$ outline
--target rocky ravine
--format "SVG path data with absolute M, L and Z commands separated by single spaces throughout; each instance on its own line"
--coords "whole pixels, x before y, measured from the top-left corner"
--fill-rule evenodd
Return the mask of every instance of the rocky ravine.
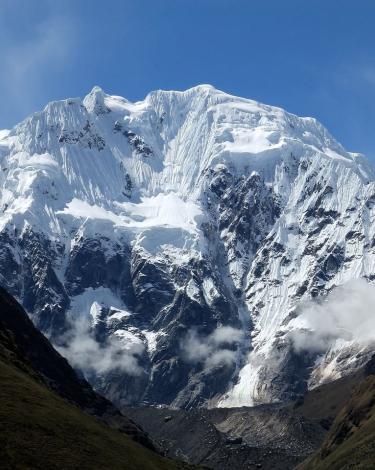
M 282 110 L 225 94 L 205 84 L 183 92 L 152 91 L 143 102 L 132 103 L 123 98 L 107 95 L 96 86 L 84 100 L 74 99 L 51 103 L 12 129 L 0 132 L 0 281 L 25 307 L 36 323 L 97 389 L 118 404 L 165 404 L 176 407 L 237 406 L 291 399 L 312 386 L 347 373 L 361 366 L 371 353 L 351 337 L 335 339 L 324 348 L 306 352 L 295 347 L 291 333 L 304 328 L 299 324 L 300 300 L 323 296 L 335 287 L 356 278 L 374 279 L 375 253 L 374 222 L 375 182 L 373 169 L 362 156 L 346 152 L 316 119 L 297 117 Z

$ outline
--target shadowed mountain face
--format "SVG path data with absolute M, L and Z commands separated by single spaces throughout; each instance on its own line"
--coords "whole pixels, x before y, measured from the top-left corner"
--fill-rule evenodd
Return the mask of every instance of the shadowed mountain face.
M 136 424 L 122 414 L 109 402 L 95 393 L 86 381 L 80 380 L 64 358 L 57 353 L 45 337 L 36 329 L 19 304 L 1 288 L 0 291 L 0 436 L 1 444 L 0 449 L 1 469 L 21 469 L 25 468 L 42 469 L 101 469 L 105 468 L 142 470 L 147 469 L 169 469 L 186 468 L 183 464 L 176 463 L 163 458 L 155 450 L 154 444 Z
M 315 119 L 298 117 L 278 108 L 229 95 L 209 86 L 199 86 L 184 92 L 158 91 L 150 93 L 143 102 L 132 103 L 123 98 L 107 95 L 96 86 L 86 98 L 53 102 L 0 137 L 0 283 L 20 301 L 36 324 L 97 390 L 119 405 L 158 404 L 187 408 L 212 405 L 241 406 L 293 399 L 308 388 L 349 373 L 363 365 L 372 353 L 339 327 L 313 350 L 304 351 L 303 335 L 314 335 L 315 326 L 307 325 L 298 307 L 303 300 L 320 297 L 354 278 L 375 279 L 375 179 L 373 169 L 361 155 L 349 153 Z

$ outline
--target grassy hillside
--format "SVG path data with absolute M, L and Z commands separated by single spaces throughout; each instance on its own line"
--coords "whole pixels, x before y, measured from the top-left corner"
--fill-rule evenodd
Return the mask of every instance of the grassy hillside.
M 320 450 L 307 462 L 300 469 L 309 470 L 344 470 L 348 469 L 369 470 L 375 469 L 375 377 L 372 370 L 369 376 L 365 376 L 354 391 L 351 398 L 339 413 L 336 418 Z
M 69 403 L 36 381 L 25 371 L 20 370 L 4 357 L 0 357 L 0 465 L 2 469 L 48 469 L 65 470 L 124 469 L 135 470 L 184 468 L 183 464 L 176 463 L 163 458 L 133 441 L 126 435 L 108 427 Z
M 289 407 L 306 418 L 321 425 L 324 429 L 328 430 L 339 412 L 348 401 L 357 385 L 364 377 L 364 371 L 360 370 L 352 374 L 334 381 L 322 385 L 314 389 L 310 390 L 302 397 Z

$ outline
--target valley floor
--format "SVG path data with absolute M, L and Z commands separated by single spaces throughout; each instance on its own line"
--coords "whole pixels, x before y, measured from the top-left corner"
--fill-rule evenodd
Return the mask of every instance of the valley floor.
M 302 398 L 294 403 L 278 405 L 265 405 L 254 407 L 183 410 L 149 407 L 124 409 L 125 414 L 135 421 L 156 441 L 160 444 L 168 457 L 218 470 L 246 469 L 261 468 L 265 470 L 289 470 L 295 468 L 321 446 L 336 415 L 349 398 L 362 373 L 362 372 L 322 386 L 309 392 Z

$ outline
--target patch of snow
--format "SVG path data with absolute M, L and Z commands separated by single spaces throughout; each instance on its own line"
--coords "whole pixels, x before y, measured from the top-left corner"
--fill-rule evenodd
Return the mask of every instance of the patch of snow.
M 204 278 L 202 286 L 203 288 L 203 295 L 207 304 L 211 306 L 214 302 L 214 301 L 220 297 L 220 294 L 217 289 L 212 279 L 213 278 Z
M 110 308 L 119 312 L 128 312 L 122 301 L 116 297 L 110 289 L 104 287 L 94 288 L 90 287 L 85 289 L 84 292 L 72 298 L 71 302 L 71 306 L 68 312 L 68 317 L 74 321 L 76 318 L 83 317 L 92 317 L 92 324 L 96 324 L 100 315 L 101 311 L 103 307 Z
M 144 349 L 144 344 L 140 337 L 128 330 L 118 329 L 111 335 L 120 341 L 125 351 L 128 350 L 133 352 L 135 348 L 133 347 L 138 347 L 140 352 Z
M 190 279 L 186 287 L 186 289 L 185 291 L 189 298 L 190 298 L 195 301 L 199 301 L 200 295 L 200 290 L 196 283 L 193 279 Z
M 161 332 L 148 331 L 144 330 L 142 332 L 143 334 L 146 338 L 147 342 L 147 346 L 149 354 L 151 354 L 156 351 L 157 345 L 157 340 L 161 333 Z
M 115 206 L 119 208 L 123 211 L 121 215 L 126 217 L 129 222 L 129 227 L 143 228 L 158 227 L 163 227 L 179 228 L 190 233 L 197 233 L 199 223 L 203 218 L 203 213 L 200 207 L 192 201 L 184 200 L 176 193 L 171 192 L 166 194 L 160 193 L 153 197 L 141 197 L 140 203 L 123 202 L 125 203 L 115 203 Z
M 0 140 L 2 140 L 6 138 L 6 136 L 7 138 L 10 132 L 10 130 L 4 129 L 2 130 L 0 130 Z

